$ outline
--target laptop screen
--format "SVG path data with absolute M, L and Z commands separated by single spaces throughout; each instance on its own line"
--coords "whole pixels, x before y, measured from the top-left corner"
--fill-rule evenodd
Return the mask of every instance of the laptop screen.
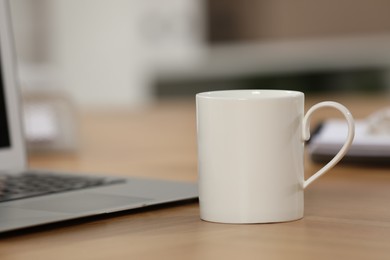
M 3 73 L 2 68 L 0 63 L 0 149 L 10 147 L 10 140 L 8 123 L 6 110 L 4 92 L 4 88 Z

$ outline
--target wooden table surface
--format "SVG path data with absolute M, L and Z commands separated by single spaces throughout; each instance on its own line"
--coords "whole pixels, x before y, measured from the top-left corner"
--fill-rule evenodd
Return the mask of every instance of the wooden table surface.
M 0 236 L 0 259 L 131 259 L 216 259 L 390 259 L 390 168 L 364 165 L 339 164 L 334 169 L 312 185 L 305 193 L 305 217 L 301 220 L 286 223 L 249 225 L 232 225 L 208 223 L 200 220 L 198 204 L 194 203 L 126 214 L 121 214 L 106 218 L 78 222 L 10 236 Z M 140 110 L 96 110 L 80 113 L 80 151 L 73 154 L 35 154 L 30 156 L 31 167 L 90 173 L 110 173 L 114 175 L 192 181 L 197 180 L 195 113 L 194 100 L 159 102 Z M 358 120 L 390 103 L 387 97 L 349 97 L 337 96 L 330 98 L 347 105 Z M 339 114 L 327 110 L 317 113 L 313 119 L 313 125 L 326 116 Z M 309 175 L 322 166 L 305 161 L 306 174 Z M 327 98 L 313 98 L 308 98 L 306 108 L 316 102 Z

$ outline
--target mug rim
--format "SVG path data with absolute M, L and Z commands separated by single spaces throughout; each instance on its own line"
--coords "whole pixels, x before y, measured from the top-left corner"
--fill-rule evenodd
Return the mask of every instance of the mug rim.
M 202 92 L 195 95 L 198 98 L 212 99 L 225 100 L 247 100 L 270 99 L 291 98 L 304 96 L 303 92 L 291 90 L 269 89 L 244 89 L 240 90 L 222 90 Z

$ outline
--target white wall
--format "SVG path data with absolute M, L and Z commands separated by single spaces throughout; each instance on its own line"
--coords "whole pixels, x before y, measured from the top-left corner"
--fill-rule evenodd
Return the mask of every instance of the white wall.
M 109 106 L 137 105 L 146 103 L 152 98 L 150 84 L 154 64 L 159 63 L 169 67 L 181 62 L 190 62 L 198 57 L 198 51 L 203 48 L 203 33 L 202 22 L 203 2 L 196 0 L 167 0 L 161 1 L 143 0 L 11 0 L 19 60 L 23 64 L 27 63 L 32 64 L 21 74 L 26 76 L 28 81 L 33 78 L 45 77 L 58 79 L 56 84 L 52 79 L 52 88 L 64 91 L 83 106 Z M 29 85 L 45 85 L 38 81 Z
M 53 46 L 50 55 L 52 61 L 59 69 L 63 83 L 79 102 L 89 105 L 101 104 L 108 105 L 114 103 L 118 105 L 125 104 L 133 104 L 143 102 L 148 98 L 148 89 L 145 80 L 145 66 L 142 59 L 143 53 L 134 36 L 134 27 L 132 1 L 122 0 L 109 1 L 103 0 L 65 0 L 56 0 L 49 3 L 51 11 L 54 30 L 48 35 Z

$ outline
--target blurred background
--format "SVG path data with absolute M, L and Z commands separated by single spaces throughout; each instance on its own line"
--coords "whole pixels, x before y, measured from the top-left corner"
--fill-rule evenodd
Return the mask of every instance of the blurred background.
M 161 1 L 143 0 L 12 0 L 13 23 L 19 61 L 22 86 L 26 91 L 47 91 L 62 92 L 82 106 L 97 105 L 140 105 L 158 96 L 185 95 L 204 90 L 226 88 L 290 88 L 308 91 L 370 91 L 387 89 L 387 75 L 390 53 L 390 15 L 390 2 L 383 0 L 342 0 L 335 2 L 320 0 L 299 0 L 295 1 L 281 0 L 167 0 Z
M 365 95 L 390 92 L 390 0 L 342 0 L 336 1 L 314 0 L 166 0 L 162 1 L 142 0 L 12 0 L 11 4 L 21 86 L 26 100 L 31 103 L 48 101 L 61 104 L 62 114 L 66 115 L 66 106 L 87 107 L 126 107 L 135 108 L 149 104 L 157 100 L 175 97 L 192 97 L 197 92 L 210 90 L 238 88 L 266 88 L 295 89 L 310 93 L 338 92 Z

